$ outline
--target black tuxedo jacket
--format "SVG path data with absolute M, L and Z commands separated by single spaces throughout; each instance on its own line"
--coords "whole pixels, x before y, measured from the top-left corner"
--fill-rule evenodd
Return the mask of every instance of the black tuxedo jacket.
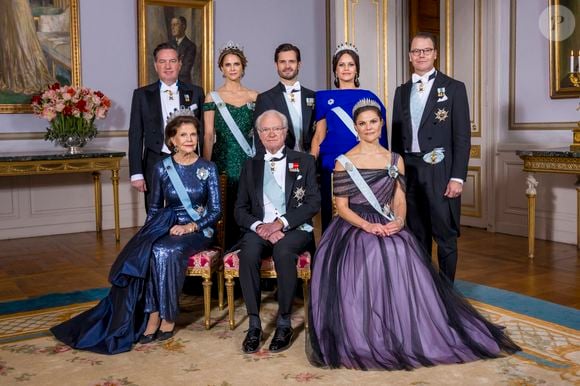
M 312 224 L 312 219 L 320 209 L 320 195 L 316 178 L 316 171 L 314 158 L 308 154 L 287 149 L 287 158 L 285 184 L 286 206 L 286 212 L 284 216 L 289 225 L 289 231 L 305 223 Z M 258 155 L 246 161 L 242 169 L 240 177 L 237 199 L 235 204 L 234 215 L 237 223 L 244 232 L 250 231 L 251 225 L 258 221 L 263 221 L 264 217 L 263 183 L 264 177 L 264 162 L 263 155 Z M 294 164 L 298 170 L 293 172 L 287 165 Z M 299 193 L 303 188 L 304 196 L 299 200 Z
M 286 140 L 286 146 L 291 149 L 295 147 L 296 140 L 293 129 L 293 125 L 284 95 L 285 91 L 285 87 L 280 81 L 276 86 L 269 90 L 259 94 L 256 100 L 254 115 L 254 124 L 257 117 L 264 112 L 271 109 L 276 110 L 285 115 L 288 120 L 288 134 Z M 309 151 L 314 131 L 314 104 L 315 92 L 305 87 L 301 86 L 302 127 L 302 148 L 307 152 Z M 254 130 L 254 140 L 256 147 L 257 153 L 264 154 L 264 148 L 256 132 Z M 307 98 L 313 101 L 308 105 L 307 103 Z
M 129 132 L 128 134 L 129 142 L 129 166 L 131 175 L 138 174 L 144 174 L 143 160 L 144 152 L 148 149 L 158 154 L 161 152 L 164 141 L 164 122 L 166 118 L 162 116 L 162 112 L 160 92 L 160 81 L 156 82 L 134 90 L 131 108 Z M 200 128 L 198 132 L 199 143 L 198 146 L 201 147 L 203 136 L 202 108 L 204 97 L 204 93 L 201 87 L 179 82 L 178 87 L 180 99 L 180 105 L 188 107 L 192 105 L 196 104 L 195 115 L 200 121 Z
M 422 152 L 428 152 L 436 148 L 444 148 L 446 178 L 457 178 L 466 179 L 470 152 L 471 136 L 468 100 L 465 85 L 461 82 L 453 79 L 438 71 L 425 106 L 418 133 L 419 146 Z M 396 89 L 393 105 L 392 134 L 392 150 L 402 155 L 412 151 L 412 128 L 410 108 L 410 99 L 412 83 L 411 80 Z M 447 99 L 438 97 L 438 89 L 443 89 Z

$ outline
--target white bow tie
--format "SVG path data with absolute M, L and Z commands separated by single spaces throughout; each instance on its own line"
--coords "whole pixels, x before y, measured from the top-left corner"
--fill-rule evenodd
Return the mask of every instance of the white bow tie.
M 287 93 L 296 92 L 300 92 L 300 84 L 301 83 L 297 82 L 295 84 L 291 86 L 285 85 L 285 88 Z
M 428 75 L 426 73 L 425 75 L 421 76 L 415 73 L 412 74 L 412 83 L 418 83 L 419 81 L 425 84 L 426 84 L 431 80 L 435 78 L 436 72 L 434 72 Z
M 161 88 L 161 92 L 166 92 L 166 91 L 170 93 L 175 94 L 178 92 L 178 88 L 176 83 L 171 86 L 168 86 L 163 83 L 162 82 Z
M 274 162 L 277 162 L 282 160 L 285 156 L 284 152 L 282 151 L 280 151 L 274 154 L 271 154 L 267 152 L 265 153 L 264 158 L 265 161 L 269 161 L 274 160 Z

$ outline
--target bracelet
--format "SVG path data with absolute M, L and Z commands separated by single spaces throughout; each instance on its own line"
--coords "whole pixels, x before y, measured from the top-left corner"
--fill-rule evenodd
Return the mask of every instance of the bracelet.
M 403 227 L 404 227 L 404 219 L 402 217 L 398 216 L 395 219 L 395 221 L 399 222 L 400 226 Z

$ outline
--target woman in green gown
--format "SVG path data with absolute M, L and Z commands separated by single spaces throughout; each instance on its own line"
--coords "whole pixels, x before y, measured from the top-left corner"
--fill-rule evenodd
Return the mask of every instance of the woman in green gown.
M 207 94 L 203 108 L 204 112 L 204 143 L 203 158 L 215 162 L 220 173 L 226 173 L 228 180 L 226 209 L 225 207 L 226 248 L 232 247 L 239 239 L 240 231 L 233 217 L 233 209 L 237 195 L 239 177 L 243 163 L 253 155 L 252 129 L 254 104 L 258 93 L 243 86 L 241 82 L 247 63 L 242 47 L 230 41 L 219 51 L 218 65 L 223 75 L 224 84 L 216 90 Z

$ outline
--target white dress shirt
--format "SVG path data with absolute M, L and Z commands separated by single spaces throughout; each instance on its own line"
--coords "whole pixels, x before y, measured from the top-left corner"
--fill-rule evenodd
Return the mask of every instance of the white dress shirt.
M 288 85 L 284 84 L 287 95 L 288 94 L 290 102 L 293 106 L 298 114 L 301 120 L 302 118 L 302 114 L 301 91 L 301 86 L 299 81 L 297 81 L 292 85 Z M 304 151 L 301 147 L 300 141 L 297 140 L 294 147 L 294 150 L 299 151 Z M 289 97 L 293 93 L 294 98 Z
M 264 217 L 262 221 L 257 221 L 252 224 L 250 228 L 252 231 L 256 232 L 256 228 L 263 223 L 270 223 L 279 218 L 284 224 L 283 230 L 288 227 L 288 223 L 283 214 L 278 211 L 265 193 L 263 193 L 264 211 Z M 287 163 L 287 159 L 285 156 L 283 159 L 273 162 L 274 168 L 273 174 L 276 182 L 281 188 L 284 193 L 285 191 L 285 184 Z M 264 159 L 268 164 L 272 164 L 271 159 L 284 157 L 284 146 L 277 153 L 273 154 L 266 149 Z

